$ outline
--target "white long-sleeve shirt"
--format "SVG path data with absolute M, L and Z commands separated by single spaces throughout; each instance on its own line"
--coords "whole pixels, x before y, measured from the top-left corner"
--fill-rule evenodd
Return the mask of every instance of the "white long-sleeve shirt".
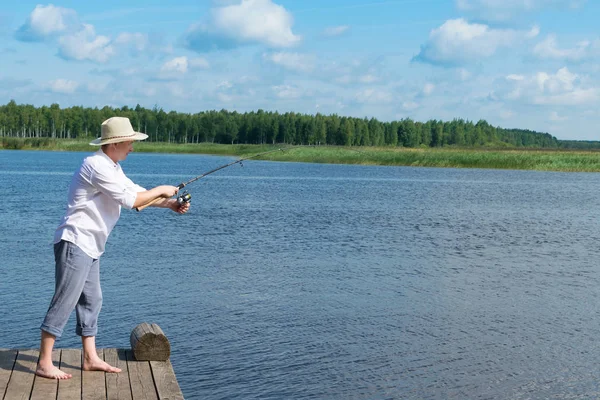
M 103 254 L 106 242 L 110 233 L 119 219 L 122 206 L 129 209 L 133 208 L 137 193 L 146 189 L 131 181 L 123 172 L 120 165 L 113 162 L 101 149 L 92 155 L 84 159 L 83 163 L 72 179 L 69 189 L 67 211 L 55 233 L 54 243 L 64 240 L 74 243 L 82 250 L 92 258 L 98 258 Z

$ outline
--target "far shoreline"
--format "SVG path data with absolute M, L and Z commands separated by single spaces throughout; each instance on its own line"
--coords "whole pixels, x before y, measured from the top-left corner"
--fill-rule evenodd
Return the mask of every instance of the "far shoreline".
M 271 145 L 195 143 L 180 144 L 156 142 L 139 142 L 134 145 L 135 151 L 141 153 L 196 154 L 229 156 L 243 158 L 267 151 L 281 149 L 285 151 L 270 153 L 255 159 L 277 161 L 318 163 L 392 166 L 436 167 L 550 171 L 565 172 L 600 172 L 600 154 L 593 150 L 524 148 L 447 147 L 431 148 L 379 147 L 351 147 L 326 145 L 316 146 L 299 146 L 280 144 Z M 88 144 L 91 139 L 54 139 L 40 138 L 20 139 L 10 138 L 9 142 L 0 140 L 0 150 L 80 151 L 85 152 L 93 152 L 98 148 Z

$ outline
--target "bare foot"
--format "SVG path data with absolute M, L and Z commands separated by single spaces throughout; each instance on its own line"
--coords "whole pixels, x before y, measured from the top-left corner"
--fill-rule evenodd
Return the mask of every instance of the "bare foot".
M 121 369 L 112 366 L 105 362 L 99 358 L 94 359 L 90 360 L 85 359 L 83 363 L 83 371 L 102 371 L 110 373 L 120 373 Z
M 36 375 L 46 378 L 51 379 L 68 379 L 73 376 L 64 372 L 59 369 L 53 365 L 47 366 L 43 366 L 38 364 L 36 371 Z

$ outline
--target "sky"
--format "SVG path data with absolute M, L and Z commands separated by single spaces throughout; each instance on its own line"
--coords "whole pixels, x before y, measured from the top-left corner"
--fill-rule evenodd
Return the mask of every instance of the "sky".
M 463 119 L 476 122 L 482 118 L 495 126 L 547 132 L 562 140 L 600 140 L 600 36 L 598 28 L 600 1 L 592 0 L 179 0 L 168 2 L 149 0 L 58 1 L 53 3 L 0 0 L 0 105 L 14 100 L 19 104 L 101 107 L 140 106 L 187 113 L 223 109 L 241 112 L 258 110 L 375 118 L 383 122 L 408 118 L 418 121 Z

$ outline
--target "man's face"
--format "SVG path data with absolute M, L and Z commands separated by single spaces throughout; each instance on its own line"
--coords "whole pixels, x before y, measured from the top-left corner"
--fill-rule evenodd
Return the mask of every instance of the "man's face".
M 115 145 L 116 155 L 117 155 L 118 161 L 122 161 L 126 159 L 128 154 L 133 151 L 133 141 L 127 141 L 125 142 L 116 143 Z

